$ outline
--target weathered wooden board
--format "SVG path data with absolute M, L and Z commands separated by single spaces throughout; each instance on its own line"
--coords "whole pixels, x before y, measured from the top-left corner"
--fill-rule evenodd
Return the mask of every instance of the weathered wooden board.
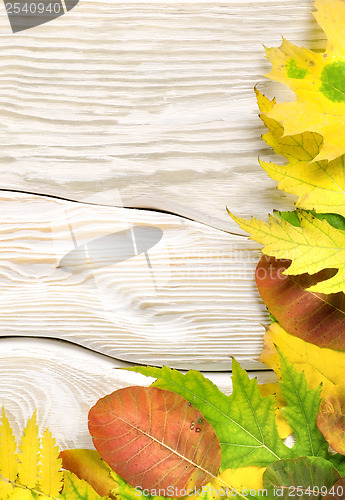
M 164 209 L 221 228 L 238 230 L 225 213 L 226 206 L 242 215 L 256 214 L 263 217 L 274 208 L 290 208 L 293 197 L 284 197 L 257 164 L 257 157 L 267 151 L 260 138 L 263 129 L 258 118 L 253 88 L 257 84 L 267 92 L 282 97 L 290 94 L 263 78 L 269 68 L 262 45 L 279 45 L 282 33 L 292 41 L 316 48 L 322 47 L 324 37 L 311 16 L 311 0 L 230 0 L 226 2 L 120 2 L 112 0 L 80 0 L 79 5 L 67 14 L 45 25 L 12 35 L 4 8 L 0 17 L 1 49 L 0 74 L 0 144 L 0 184 L 3 188 L 57 195 L 80 201 L 91 194 L 113 188 L 119 190 L 125 206 Z M 114 202 L 100 195 L 99 200 L 106 204 Z
M 281 194 L 258 166 L 257 156 L 271 157 L 259 136 L 263 131 L 257 112 L 253 89 L 257 83 L 267 95 L 290 99 L 290 93 L 262 77 L 269 68 L 262 45 L 279 45 L 281 34 L 293 42 L 313 48 L 324 47 L 324 36 L 312 18 L 310 0 L 249 0 L 164 2 L 101 0 L 80 0 L 78 6 L 66 15 L 50 23 L 15 35 L 11 33 L 3 2 L 0 7 L 0 185 L 2 190 L 0 202 L 0 404 L 4 402 L 18 431 L 37 406 L 41 429 L 49 424 L 61 447 L 90 446 L 86 423 L 88 408 L 103 394 L 132 383 L 148 383 L 130 373 L 112 369 L 123 364 L 110 357 L 136 362 L 208 370 L 229 370 L 229 355 L 234 355 L 246 368 L 261 368 L 254 360 L 260 350 L 267 315 L 254 286 L 253 271 L 259 254 L 257 246 L 247 240 L 208 227 L 239 232 L 226 213 L 226 206 L 239 215 L 265 217 L 273 208 L 290 209 L 294 198 Z M 153 226 L 163 231 L 162 239 L 145 253 L 92 270 L 74 271 L 61 259 L 78 245 L 135 227 Z M 195 223 L 172 215 L 110 207 L 156 208 L 191 218 Z M 77 204 L 31 195 L 11 193 L 7 190 L 53 195 L 82 202 Z M 230 391 L 226 374 L 212 374 L 216 383 Z M 72 343 L 109 355 L 108 359 Z M 69 343 L 58 342 L 53 338 L 65 338 Z M 273 376 L 262 373 L 262 381 Z
M 132 385 L 148 385 L 154 380 L 131 372 L 116 369 L 127 365 L 118 361 L 110 359 L 82 348 L 71 349 L 68 344 L 60 341 L 33 339 L 1 339 L 0 387 L 0 405 L 4 404 L 6 412 L 18 438 L 28 419 L 36 408 L 38 409 L 38 422 L 41 433 L 48 426 L 57 440 L 58 445 L 62 448 L 91 448 L 92 444 L 88 431 L 87 422 L 88 409 L 100 398 L 120 388 Z M 231 393 L 231 373 L 205 373 L 224 393 Z M 257 376 L 260 383 L 270 382 L 274 380 L 274 374 L 269 372 L 250 373 L 251 377 Z
M 257 245 L 241 236 L 235 236 L 176 216 L 145 211 L 106 207 L 13 193 L 3 193 L 0 200 L 0 335 L 48 337 L 64 339 L 117 358 L 147 364 L 167 364 L 174 367 L 225 370 L 230 366 L 229 357 L 234 356 L 247 367 L 254 368 L 260 365 L 254 361 L 260 351 L 267 314 L 255 287 L 254 270 L 260 254 Z M 137 249 L 130 254 L 131 230 L 149 231 L 146 240 L 134 233 Z M 159 232 L 160 241 L 152 240 L 150 231 Z

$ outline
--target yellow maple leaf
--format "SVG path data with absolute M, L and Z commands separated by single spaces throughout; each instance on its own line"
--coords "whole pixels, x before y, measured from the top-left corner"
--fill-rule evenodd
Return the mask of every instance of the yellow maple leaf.
M 42 440 L 40 462 L 39 487 L 41 492 L 51 496 L 57 496 L 62 488 L 62 484 L 63 474 L 60 470 L 62 466 L 62 461 L 59 457 L 59 449 L 48 428 L 43 435 Z
M 17 474 L 18 469 L 17 456 L 17 446 L 15 438 L 13 432 L 6 415 L 3 407 L 2 410 L 0 430 L 0 473 L 2 477 L 10 481 L 15 481 Z M 4 485 L 1 487 L 5 489 Z
M 30 419 L 29 419 L 22 438 L 22 442 L 20 446 L 21 451 L 18 455 L 19 461 L 18 466 L 19 482 L 29 488 L 35 488 L 38 481 L 40 441 L 38 435 L 38 429 L 36 417 L 36 410 Z
M 264 346 L 259 358 L 259 360 L 275 371 L 279 379 L 281 377 L 279 356 L 276 348 L 277 346 L 290 363 L 292 363 L 298 372 L 304 372 L 308 385 L 310 389 L 317 387 L 322 383 L 322 396 L 326 395 L 335 385 L 342 384 L 344 380 L 345 352 L 320 347 L 304 341 L 288 333 L 276 322 L 271 325 L 264 336 Z
M 267 144 L 271 146 L 277 154 L 285 156 L 289 163 L 285 165 L 280 165 L 273 162 L 269 163 L 259 160 L 260 164 L 270 177 L 278 182 L 278 188 L 299 197 L 296 203 L 297 207 L 309 210 L 314 210 L 320 213 L 337 213 L 345 216 L 345 156 L 341 156 L 330 162 L 326 160 L 314 161 L 314 159 L 319 153 L 323 141 L 319 134 L 312 132 L 307 132 L 291 136 L 284 135 L 284 129 L 279 123 L 266 115 L 262 114 L 259 116 L 269 131 L 263 137 Z M 255 88 L 259 108 L 261 113 L 269 113 L 276 104 L 275 100 L 269 100 Z
M 316 0 L 314 4 L 317 10 L 314 14 L 317 21 L 327 36 L 328 40 L 326 51 L 322 53 L 317 53 L 302 47 L 298 47 L 285 40 L 279 48 L 271 48 L 266 50 L 267 56 L 272 64 L 272 70 L 267 76 L 276 81 L 284 83 L 292 89 L 297 97 L 297 101 L 277 104 L 268 112 L 268 116 L 281 123 L 284 128 L 285 135 L 299 134 L 306 131 L 319 133 L 323 138 L 323 143 L 315 160 L 319 161 L 325 159 L 332 160 L 345 153 L 345 145 L 342 132 L 345 126 L 345 8 L 345 0 Z
M 268 223 L 253 218 L 249 221 L 230 214 L 233 219 L 246 231 L 251 234 L 251 238 L 260 243 L 264 244 L 263 253 L 278 259 L 289 259 L 293 261 L 284 274 L 295 275 L 306 273 L 313 274 L 325 268 L 335 268 L 339 271 L 332 277 L 318 283 L 306 290 L 313 292 L 328 294 L 341 291 L 345 293 L 345 232 L 335 228 L 326 221 L 317 219 L 313 214 L 301 210 L 297 213 L 300 221 L 300 227 L 295 226 L 284 220 L 271 215 Z

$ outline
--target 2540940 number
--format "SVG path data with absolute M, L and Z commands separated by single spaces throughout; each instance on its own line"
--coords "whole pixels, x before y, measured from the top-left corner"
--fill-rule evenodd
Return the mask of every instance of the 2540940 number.
M 313 497 L 318 497 L 319 495 L 323 496 L 330 495 L 342 497 L 344 493 L 344 487 L 340 485 L 337 487 L 334 486 L 330 489 L 328 489 L 327 486 L 320 486 L 322 487 L 316 486 L 311 487 L 297 486 L 290 486 L 288 489 L 288 497 L 300 497 L 306 495 Z
M 6 6 L 6 10 L 8 14 L 28 15 L 35 14 L 57 14 L 62 13 L 62 3 L 57 3 L 29 2 L 22 3 L 18 2 L 14 2 L 12 3 L 8 2 L 4 5 Z

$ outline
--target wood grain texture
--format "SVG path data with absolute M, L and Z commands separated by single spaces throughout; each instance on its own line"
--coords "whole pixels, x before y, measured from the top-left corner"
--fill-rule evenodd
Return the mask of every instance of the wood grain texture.
M 105 207 L 12 193 L 3 194 L 0 199 L 0 335 L 48 337 L 64 339 L 117 358 L 140 363 L 160 365 L 167 364 L 174 367 L 225 370 L 229 369 L 229 357 L 234 356 L 248 368 L 262 367 L 254 359 L 259 355 L 267 314 L 255 288 L 254 271 L 260 254 L 257 245 L 240 236 L 234 236 L 176 216 L 144 211 Z M 162 230 L 163 238 L 147 252 L 149 263 L 143 253 L 128 259 L 116 262 L 118 255 L 115 247 L 98 268 L 94 246 L 88 253 L 86 267 L 82 257 L 77 256 L 73 266 L 66 265 L 66 254 L 88 242 L 94 245 L 101 240 L 100 251 L 104 248 L 102 236 L 115 235 L 133 226 L 145 228 L 153 226 Z
M 38 421 L 41 434 L 48 425 L 59 445 L 62 449 L 72 448 L 93 448 L 92 441 L 88 431 L 87 416 L 89 410 L 99 398 L 120 388 L 132 385 L 149 385 L 153 379 L 134 373 L 117 369 L 126 365 L 126 364 L 75 346 L 73 350 L 66 342 L 50 340 L 17 338 L 17 339 L 1 339 L 0 388 L 0 407 L 4 404 L 11 423 L 18 439 L 25 425 L 36 407 L 38 411 Z M 205 373 L 226 395 L 232 391 L 230 373 Z M 269 372 L 252 373 L 250 377 L 257 376 L 260 383 L 274 381 L 275 374 Z
M 0 162 L 1 187 L 45 194 L 53 194 L 77 200 L 113 188 L 119 190 L 125 206 L 165 209 L 217 227 L 239 231 L 226 215 L 225 206 L 243 216 L 255 214 L 263 218 L 273 208 L 282 209 L 291 208 L 293 198 L 278 192 L 257 163 L 258 154 L 266 156 L 267 151 L 259 136 L 263 130 L 258 118 L 253 88 L 257 83 L 264 91 L 282 98 L 290 95 L 279 86 L 265 80 L 263 75 L 269 70 L 262 45 L 279 45 L 283 33 L 289 40 L 319 49 L 324 43 L 322 34 L 311 14 L 311 0 L 232 0 L 217 3 L 129 2 L 80 0 L 79 5 L 69 13 L 49 23 L 15 35 L 10 32 L 8 20 L 3 7 L 0 19 L 1 46 L 0 79 L 0 140 L 2 147 Z M 99 201 L 108 204 L 114 202 L 99 195 Z

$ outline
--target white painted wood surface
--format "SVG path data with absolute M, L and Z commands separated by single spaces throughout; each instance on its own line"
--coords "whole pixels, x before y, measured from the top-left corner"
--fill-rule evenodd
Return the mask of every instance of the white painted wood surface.
M 230 234 L 172 215 L 63 201 L 50 198 L 3 192 L 0 201 L 0 336 L 37 336 L 64 339 L 119 359 L 146 364 L 167 365 L 178 368 L 192 368 L 218 370 L 228 370 L 230 356 L 234 356 L 248 368 L 260 368 L 261 364 L 253 361 L 260 353 L 267 314 L 255 286 L 254 271 L 260 255 L 257 245 L 243 237 Z M 113 234 L 115 245 L 122 232 L 132 227 L 161 229 L 162 239 L 147 251 L 148 261 L 142 252 L 128 259 L 113 246 L 108 250 L 103 238 Z M 92 247 L 87 254 L 77 255 L 73 261 L 72 251 L 90 241 Z
M 248 367 L 259 368 L 254 359 L 259 352 L 266 315 L 254 287 L 253 274 L 258 246 L 220 230 L 241 233 L 226 214 L 225 206 L 239 215 L 265 217 L 273 209 L 291 209 L 294 199 L 279 192 L 258 165 L 257 156 L 271 157 L 260 137 L 263 130 L 257 114 L 253 88 L 257 84 L 267 95 L 290 99 L 290 93 L 263 78 L 269 67 L 262 45 L 279 45 L 282 34 L 291 41 L 318 49 L 324 46 L 324 36 L 313 19 L 310 0 L 250 0 L 163 2 L 100 0 L 81 0 L 76 8 L 57 20 L 13 36 L 2 2 L 0 6 L 0 187 L 0 300 L 0 397 L 20 426 L 39 406 L 41 426 L 50 425 L 62 447 L 90 445 L 85 425 L 88 408 L 102 394 L 133 382 L 128 373 L 113 370 L 120 362 L 82 349 L 71 342 L 130 361 L 207 369 L 228 369 L 228 355 L 234 355 Z M 55 265 L 71 247 L 71 227 L 79 242 L 121 230 L 131 224 L 158 226 L 165 231 L 161 243 L 148 252 L 153 266 L 151 273 L 143 256 L 96 271 L 94 276 L 68 273 Z M 164 210 L 193 220 L 165 214 L 110 208 L 123 206 Z M 36 195 L 51 195 L 82 202 L 76 205 Z M 116 320 L 108 306 L 117 300 Z M 152 286 L 152 275 L 158 267 L 157 287 Z M 228 375 L 219 375 L 216 381 L 224 385 Z M 62 344 L 50 338 L 60 337 L 70 341 Z M 32 195 L 11 193 L 7 190 L 26 192 Z
M 91 448 L 92 444 L 87 425 L 88 412 L 98 399 L 120 388 L 132 385 L 148 385 L 154 380 L 132 372 L 117 369 L 128 365 L 127 364 L 78 347 L 71 349 L 68 343 L 54 340 L 24 339 L 1 339 L 0 388 L 0 400 L 5 406 L 6 412 L 18 438 L 21 434 L 28 418 L 32 415 L 33 411 L 38 407 L 38 421 L 41 434 L 48 425 L 61 449 L 74 448 Z M 231 373 L 217 373 L 211 372 L 204 375 L 218 385 L 221 390 L 227 394 L 231 393 Z M 260 383 L 275 381 L 275 374 L 267 372 L 251 373 L 250 377 L 257 376 Z
M 263 78 L 270 66 L 264 55 L 263 45 L 279 45 L 282 33 L 292 41 L 314 48 L 322 46 L 321 32 L 312 16 L 310 0 L 243 0 L 205 3 L 187 2 L 129 2 L 80 0 L 78 6 L 66 15 L 45 25 L 13 35 L 3 8 L 0 24 L 1 59 L 0 64 L 1 124 L 0 128 L 1 160 L 0 183 L 2 187 L 56 195 L 79 200 L 91 194 L 113 188 L 119 189 L 124 206 L 151 207 L 168 210 L 214 226 L 239 231 L 226 214 L 225 206 L 241 215 L 257 214 L 264 217 L 274 208 L 290 208 L 292 197 L 284 197 L 257 164 L 257 157 L 267 151 L 259 136 L 263 130 L 258 118 L 253 88 L 257 83 L 264 90 L 281 98 L 290 94 Z

